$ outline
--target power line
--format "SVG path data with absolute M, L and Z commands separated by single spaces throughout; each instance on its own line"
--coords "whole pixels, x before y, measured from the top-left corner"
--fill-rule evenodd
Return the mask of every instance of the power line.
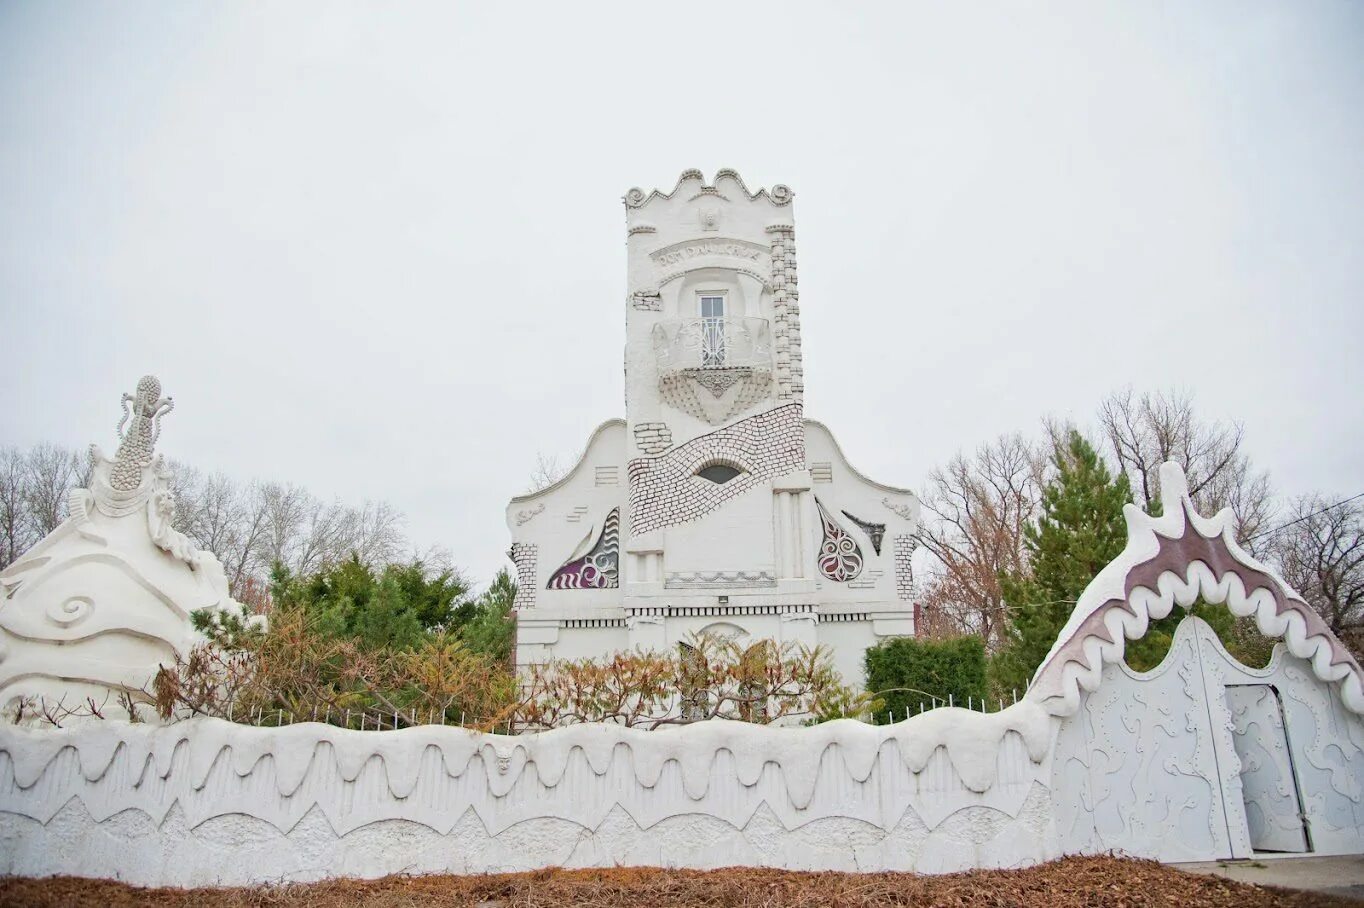
M 1261 537 L 1275 534 L 1289 527 L 1329 511 L 1360 498 L 1364 498 L 1364 491 L 1350 497 L 1326 506 L 1317 511 L 1299 517 L 1271 529 L 1247 537 L 1246 541 L 1250 542 Z

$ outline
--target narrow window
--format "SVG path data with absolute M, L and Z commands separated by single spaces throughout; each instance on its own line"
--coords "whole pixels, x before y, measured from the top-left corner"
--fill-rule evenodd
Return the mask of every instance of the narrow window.
M 701 295 L 699 300 L 702 326 L 702 348 L 701 367 L 720 367 L 725 365 L 725 296 L 717 294 L 712 295 Z

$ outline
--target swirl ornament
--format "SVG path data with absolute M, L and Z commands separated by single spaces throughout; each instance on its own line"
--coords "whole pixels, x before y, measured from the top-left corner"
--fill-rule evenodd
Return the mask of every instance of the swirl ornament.
M 854 538 L 837 523 L 816 496 L 815 501 L 822 524 L 823 538 L 818 557 L 819 570 L 824 577 L 835 582 L 847 582 L 855 579 L 860 575 L 864 562 L 862 554 Z
M 880 555 L 886 528 L 885 524 L 866 521 L 860 519 L 846 510 L 840 512 L 866 533 L 872 545 L 875 555 Z
M 619 507 L 612 509 L 604 521 L 602 530 L 594 546 L 588 553 L 561 566 L 551 577 L 546 589 L 613 589 L 619 587 Z
M 46 615 L 48 619 L 58 626 L 65 628 L 73 626 L 89 618 L 93 611 L 93 600 L 85 596 L 73 596 L 59 603 L 54 602 L 46 608 Z

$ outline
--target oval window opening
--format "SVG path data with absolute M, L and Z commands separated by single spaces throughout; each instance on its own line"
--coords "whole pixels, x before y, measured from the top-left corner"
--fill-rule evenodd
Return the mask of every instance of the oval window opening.
M 697 476 L 717 484 L 723 484 L 740 475 L 741 471 L 732 466 L 725 464 L 713 464 L 698 471 Z

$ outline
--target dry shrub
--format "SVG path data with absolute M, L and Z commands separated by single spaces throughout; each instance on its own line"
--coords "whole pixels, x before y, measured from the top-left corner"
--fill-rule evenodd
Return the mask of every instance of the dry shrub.
M 162 719 L 199 715 L 260 724 L 313 720 L 357 728 L 394 728 L 434 722 L 464 724 L 488 731 L 509 721 L 516 704 L 516 683 L 492 657 L 474 652 L 450 631 L 427 633 L 413 649 L 366 647 L 360 641 L 319 633 L 314 616 L 302 607 L 276 606 L 267 631 L 253 631 L 234 621 L 199 621 L 211 638 L 157 674 L 151 690 Z
M 55 700 L 40 696 L 23 696 L 15 698 L 5 705 L 4 716 L 16 725 L 52 726 L 60 729 L 67 724 L 76 724 L 89 720 L 103 720 L 109 718 L 136 723 L 144 720 L 143 710 L 148 706 L 142 694 L 124 690 L 110 690 L 97 699 L 93 696 L 62 696 Z
M 844 685 L 824 647 L 809 648 L 763 640 L 745 648 L 727 637 L 700 634 L 671 654 L 636 650 L 603 658 L 552 662 L 531 667 L 525 680 L 524 694 L 516 719 L 523 728 L 544 728 L 583 722 L 609 722 L 648 729 L 716 718 L 762 723 L 798 719 L 811 721 L 864 716 L 877 707 L 874 701 Z

